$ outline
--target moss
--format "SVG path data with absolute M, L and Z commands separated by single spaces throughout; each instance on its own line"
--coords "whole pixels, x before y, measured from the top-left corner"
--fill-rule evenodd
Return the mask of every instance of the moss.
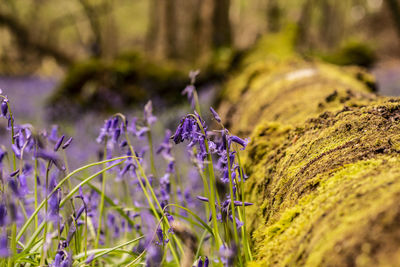
M 345 108 L 339 111 L 325 113 L 318 117 L 307 121 L 301 129 L 274 123 L 262 123 L 254 131 L 246 160 L 249 177 L 246 188 L 249 200 L 257 203 L 252 209 L 248 209 L 248 216 L 251 226 L 257 261 L 262 265 L 287 266 L 317 266 L 324 265 L 328 262 L 333 266 L 349 266 L 358 265 L 357 260 L 376 263 L 385 260 L 376 257 L 375 252 L 365 253 L 359 250 L 364 243 L 368 229 L 376 229 L 377 233 L 371 240 L 374 246 L 382 243 L 389 244 L 394 237 L 384 240 L 388 234 L 384 225 L 375 222 L 377 214 L 384 213 L 392 219 L 385 223 L 393 224 L 396 217 L 390 217 L 394 208 L 400 197 L 400 158 L 397 146 L 400 139 L 397 134 L 400 128 L 397 124 L 400 104 L 381 100 L 364 107 Z M 336 252 L 339 246 L 344 250 L 340 253 Z M 387 245 L 390 251 L 397 247 Z M 397 207 L 394 212 L 400 212 Z
M 325 53 L 320 55 L 320 58 L 330 63 L 341 65 L 357 65 L 365 67 L 371 67 L 375 62 L 377 57 L 375 51 L 371 46 L 366 43 L 361 42 L 353 40 L 354 41 L 349 41 L 345 43 L 339 48 L 335 51 L 331 53 Z
M 269 61 L 260 61 L 250 65 L 226 84 L 220 109 L 221 114 L 227 121 L 228 126 L 235 132 L 242 134 L 249 134 L 253 125 L 257 124 L 261 119 L 265 121 L 278 121 L 286 124 L 301 125 L 309 116 L 316 116 L 323 111 L 338 111 L 345 105 L 351 106 L 356 105 L 364 105 L 377 98 L 371 91 L 371 85 L 358 76 L 367 79 L 368 75 L 361 69 L 353 67 L 349 68 L 341 68 L 320 62 L 306 62 L 297 58 L 281 62 Z M 336 95 L 335 99 L 328 99 L 334 92 Z
M 56 91 L 48 101 L 48 105 L 52 114 L 59 114 L 58 109 L 63 110 L 69 105 L 73 105 L 79 112 L 83 109 L 92 109 L 99 110 L 110 109 L 124 105 L 131 105 L 139 102 L 143 102 L 152 97 L 157 97 L 166 101 L 172 102 L 179 98 L 180 92 L 188 81 L 186 70 L 181 69 L 174 65 L 167 62 L 157 64 L 146 58 L 136 52 L 127 52 L 120 55 L 111 61 L 107 61 L 98 59 L 90 59 L 77 63 L 71 67 L 64 80 Z
M 251 140 L 245 158 L 246 169 L 249 177 L 245 187 L 246 199 L 255 204 L 246 209 L 255 260 L 248 266 L 393 266 L 400 261 L 400 209 L 400 163 L 400 100 L 376 96 L 373 77 L 359 67 L 340 67 L 317 61 L 305 61 L 295 56 L 280 60 L 267 56 L 246 63 L 246 67 L 232 76 L 225 87 L 219 110 L 232 132 L 241 136 L 250 135 Z

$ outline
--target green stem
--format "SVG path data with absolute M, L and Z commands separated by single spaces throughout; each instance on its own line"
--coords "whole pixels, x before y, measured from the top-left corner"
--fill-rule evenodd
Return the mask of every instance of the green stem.
M 244 191 L 244 176 L 241 161 L 240 154 L 238 150 L 236 150 L 237 152 L 237 156 L 238 160 L 240 177 L 241 181 L 240 183 L 241 187 L 241 191 L 242 211 L 242 218 L 240 218 L 243 222 L 242 237 L 243 243 L 243 247 L 245 252 L 245 256 L 247 261 L 252 261 L 253 259 L 252 254 L 250 249 L 250 245 L 248 241 L 247 229 L 246 218 L 245 210 Z M 240 212 L 239 215 L 240 217 Z
M 196 115 L 191 114 L 187 116 L 191 116 L 195 119 L 205 138 L 204 139 L 206 149 L 207 157 L 207 161 L 208 173 L 210 177 L 210 185 L 209 200 L 212 218 L 212 221 L 215 239 L 215 244 L 218 250 L 222 243 L 219 233 L 218 229 L 217 214 L 215 204 L 217 201 L 217 204 L 220 208 L 220 204 L 219 197 L 215 195 L 219 194 L 218 193 L 216 189 L 216 183 L 211 154 L 209 150 L 208 142 L 206 136 L 205 131 L 199 119 Z
M 109 160 L 92 163 L 79 168 L 75 170 L 62 179 L 53 190 L 39 205 L 24 224 L 19 232 L 17 236 L 17 240 L 20 240 L 22 236 L 27 229 L 28 227 L 40 210 L 45 204 L 49 197 L 69 179 L 74 175 L 79 172 L 91 167 L 103 164 L 108 162 L 115 161 L 117 160 L 130 158 L 132 156 L 125 156 L 121 157 L 117 157 Z M 106 170 L 101 170 L 103 171 L 98 172 L 97 175 L 100 174 Z M 122 163 L 123 162 L 120 162 L 113 165 L 114 166 L 115 166 Z M 110 167 L 106 169 L 107 171 Z
M 234 202 L 234 198 L 233 185 L 231 169 L 230 155 L 230 151 L 228 141 L 226 141 L 227 152 L 227 156 L 229 183 L 229 187 L 231 202 L 231 207 L 233 224 L 233 228 L 235 244 L 237 245 L 238 249 L 238 256 L 240 264 L 241 265 L 242 265 L 242 261 L 240 255 L 240 250 L 239 239 L 237 229 L 236 216 L 236 212 Z
M 160 219 L 159 215 L 148 193 L 146 188 L 141 179 L 143 177 L 150 191 L 152 197 L 158 208 L 161 213 L 162 211 L 161 206 L 144 171 L 137 157 L 134 157 L 137 166 L 136 173 L 139 183 L 153 213 L 157 220 L 161 220 Z M 179 265 L 180 263 L 179 258 L 176 249 L 171 242 L 167 242 L 175 261 Z M 129 139 L 128 132 L 124 129 L 125 134 L 127 143 L 132 155 L 136 155 L 136 154 L 131 144 Z M 181 243 L 177 239 L 175 235 L 172 235 L 172 239 L 176 242 L 183 255 L 183 249 Z M 163 216 L 164 221 L 166 225 L 170 228 L 169 224 L 168 219 Z
M 37 209 L 38 205 L 38 186 L 37 182 L 38 172 L 38 160 L 39 159 L 35 158 L 34 165 L 34 199 L 35 197 L 34 202 L 35 210 Z M 35 231 L 38 227 L 38 218 L 36 215 L 35 220 Z M 37 145 L 35 141 L 35 149 L 37 149 Z
M 97 233 L 95 241 L 94 248 L 96 249 L 98 248 L 99 238 L 100 240 L 101 228 L 102 220 L 104 208 L 105 191 L 106 181 L 106 173 L 105 171 L 102 175 L 102 182 L 101 197 L 99 211 L 98 226 Z M 107 136 L 105 139 L 104 151 L 103 160 L 105 160 L 107 155 Z M 106 164 L 104 164 L 103 168 L 106 168 Z
M 47 233 L 48 229 L 47 217 L 48 207 L 48 199 L 50 196 L 50 194 L 47 194 L 48 190 L 48 181 L 51 164 L 51 161 L 48 161 L 47 167 L 46 170 L 46 180 L 45 185 L 46 191 L 45 189 L 46 194 L 45 203 L 45 217 L 44 222 L 46 222 L 44 226 L 44 232 L 43 236 L 44 244 L 46 244 Z M 45 245 L 42 246 L 41 261 L 41 267 L 44 263 L 44 261 L 46 257 L 45 254 L 46 253 L 45 249 Z
M 154 156 L 153 145 L 152 138 L 151 129 L 150 125 L 147 125 L 149 129 L 149 131 L 147 133 L 148 142 L 149 146 L 150 157 L 151 171 L 154 177 L 157 177 L 157 173 L 156 172 Z

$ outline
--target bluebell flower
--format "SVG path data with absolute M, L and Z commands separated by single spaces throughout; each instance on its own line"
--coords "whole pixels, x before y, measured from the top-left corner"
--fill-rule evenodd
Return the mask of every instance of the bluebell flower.
M 7 151 L 3 150 L 0 146 L 0 164 L 2 162 L 4 158 L 7 153 Z
M 231 208 L 231 201 L 229 197 L 227 199 L 222 202 L 220 207 L 216 202 L 215 205 L 219 214 L 218 213 L 217 218 L 220 222 L 224 221 L 228 218 L 232 221 L 233 221 L 232 212 L 230 208 Z M 234 201 L 234 206 L 248 206 L 253 205 L 253 203 L 238 201 Z M 209 202 L 209 199 L 205 197 L 201 196 L 197 196 L 197 199 L 204 202 Z M 236 217 L 237 226 L 239 229 L 242 225 L 242 224 Z M 211 217 L 210 215 L 210 219 L 211 221 Z
M 58 125 L 53 125 L 49 136 L 48 135 L 48 139 L 54 143 L 57 142 L 58 138 Z
M 144 118 L 147 124 L 147 125 L 151 125 L 155 123 L 157 120 L 157 119 L 153 114 L 153 109 L 152 102 L 150 99 L 146 104 L 144 108 Z
M 221 123 L 221 119 L 217 112 L 211 107 L 210 106 L 210 110 L 215 120 L 219 123 Z
M 236 136 L 231 136 L 230 135 L 229 140 L 238 144 L 242 146 L 242 150 L 244 150 L 249 142 L 249 139 L 246 139 L 244 140 Z
M 22 156 L 20 148 L 16 147 L 18 146 L 14 144 L 11 145 L 12 150 L 14 153 L 16 157 L 16 158 L 21 159 Z
M 55 152 L 58 151 L 58 150 L 60 147 L 65 137 L 65 135 L 62 135 L 57 141 L 54 147 L 54 150 Z
M 200 70 L 191 70 L 189 73 L 190 83 L 193 84 L 195 83 L 197 77 L 200 73 Z
M 94 252 L 93 254 L 89 255 L 85 261 L 85 264 L 90 264 L 93 260 L 95 256 Z
M 193 110 L 195 106 L 195 102 L 194 95 L 195 87 L 192 85 L 188 85 L 188 87 L 187 85 L 183 91 L 182 90 L 182 95 L 187 95 L 188 100 L 191 105 L 191 106 Z
M 65 171 L 65 167 L 63 166 L 62 161 L 55 153 L 47 152 L 43 150 L 39 150 L 35 152 L 34 157 L 44 159 L 44 160 L 52 162 L 60 171 Z
M 159 246 L 151 245 L 150 246 L 147 250 L 146 261 L 146 267 L 157 267 L 161 266 L 162 258 L 162 252 L 160 247 Z
M 205 258 L 203 263 L 203 261 L 201 256 L 200 255 L 198 262 L 197 267 L 208 267 L 209 265 L 209 260 L 207 256 Z
M 236 245 L 232 245 L 231 248 L 228 247 L 224 245 L 222 245 L 219 251 L 221 259 L 222 262 L 224 267 L 229 267 L 234 266 L 234 262 L 237 251 Z
M 65 149 L 72 143 L 73 139 L 71 136 L 62 146 L 62 149 Z
M 14 197 L 18 197 L 20 196 L 19 187 L 17 180 L 13 178 L 9 178 L 11 179 L 8 179 L 8 183 L 9 189 L 10 187 L 13 193 L 14 193 Z
M 1 113 L 3 117 L 6 117 L 7 116 L 8 108 L 8 103 L 7 105 L 8 100 L 3 100 L 1 104 Z
M 7 210 L 5 204 L 1 203 L 0 204 L 0 227 L 2 227 L 6 225 L 7 214 Z
M 50 195 L 50 197 L 48 201 L 48 219 L 54 222 L 54 223 L 58 223 L 60 221 L 59 208 L 60 210 L 61 192 L 59 187 L 54 193 Z M 57 185 L 57 182 L 55 176 L 52 176 L 50 181 L 49 188 L 49 192 L 52 192 Z
M 6 231 L 4 233 L 0 239 L 0 258 L 5 258 L 9 257 L 11 253 L 10 252 L 8 245 L 8 239 Z

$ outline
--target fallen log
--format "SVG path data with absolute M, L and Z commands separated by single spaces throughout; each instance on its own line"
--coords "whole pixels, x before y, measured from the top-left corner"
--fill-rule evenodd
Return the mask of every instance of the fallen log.
M 374 93 L 373 78 L 360 68 L 343 68 L 319 62 L 307 61 L 297 57 L 280 58 L 262 57 L 243 66 L 242 71 L 228 82 L 224 91 L 219 111 L 228 122 L 230 130 L 240 135 L 250 135 L 251 141 L 247 150 L 246 163 L 248 178 L 246 189 L 247 200 L 256 204 L 246 210 L 252 242 L 254 261 L 250 266 L 398 266 L 400 256 L 400 99 L 383 97 Z

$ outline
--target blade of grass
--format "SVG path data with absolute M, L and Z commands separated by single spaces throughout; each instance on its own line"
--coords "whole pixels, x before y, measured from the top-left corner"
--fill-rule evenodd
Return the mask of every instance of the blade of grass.
M 124 157 L 119 157 L 104 161 L 97 162 L 86 165 L 75 170 L 62 179 L 53 190 L 40 204 L 24 224 L 18 234 L 16 238 L 16 240 L 20 240 L 22 236 L 27 229 L 29 225 L 33 220 L 38 213 L 41 208 L 43 208 L 46 202 L 54 192 L 56 192 L 58 188 L 60 188 L 63 183 L 64 183 L 74 175 L 79 172 L 87 169 L 91 167 L 100 165 L 109 162 L 117 160 L 124 159 L 132 157 L 133 156 L 122 156 Z M 95 174 L 96 176 L 106 171 L 104 168 L 103 170 Z M 118 164 L 122 163 L 123 162 L 119 162 Z

